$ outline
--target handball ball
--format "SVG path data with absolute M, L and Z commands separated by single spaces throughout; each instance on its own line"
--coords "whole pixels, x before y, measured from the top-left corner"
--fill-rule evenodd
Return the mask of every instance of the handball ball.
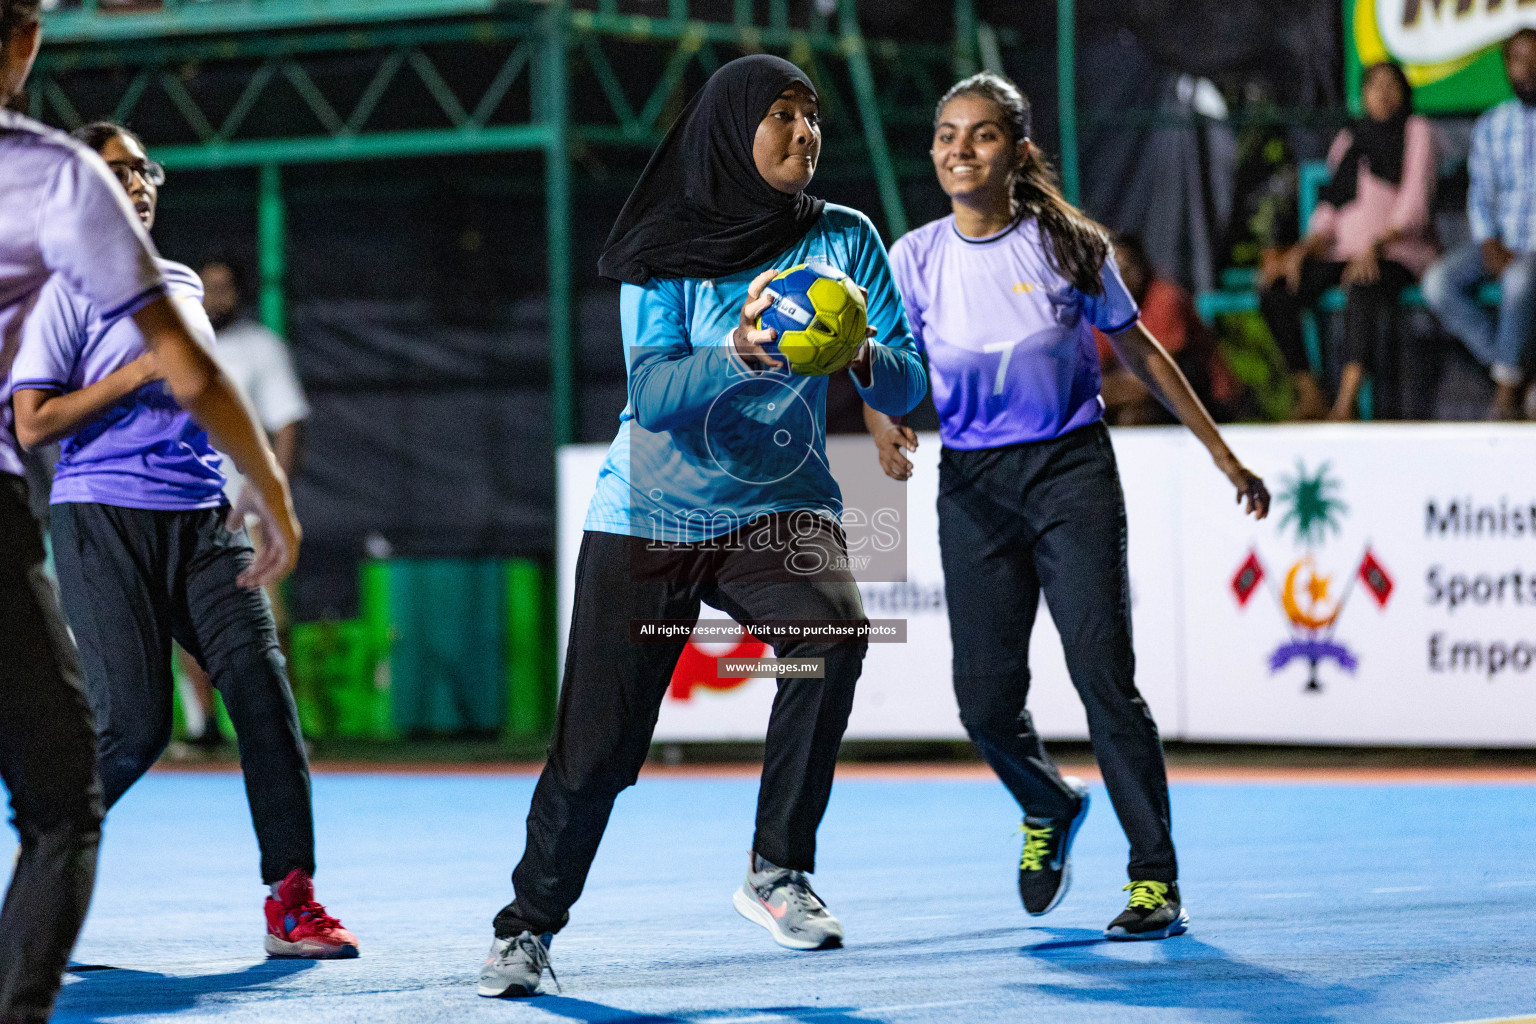
M 804 375 L 825 376 L 844 368 L 851 362 L 866 337 L 867 309 L 863 293 L 845 273 L 822 262 L 795 265 L 777 275 L 764 291 L 774 302 L 757 320 L 758 328 L 773 328 L 777 333 L 775 344 L 766 347 L 783 357 L 792 371 Z

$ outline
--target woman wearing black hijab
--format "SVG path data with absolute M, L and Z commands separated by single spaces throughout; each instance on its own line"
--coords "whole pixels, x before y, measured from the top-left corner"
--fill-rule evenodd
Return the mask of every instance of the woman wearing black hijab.
M 1366 69 L 1361 90 L 1365 115 L 1338 134 L 1328 156 L 1332 179 L 1321 191 L 1304 239 L 1284 252 L 1267 255 L 1260 277 L 1262 313 L 1291 369 L 1298 396 L 1296 418 L 1350 419 L 1364 374 L 1374 374 L 1375 418 L 1390 419 L 1401 417 L 1400 352 L 1392 320 L 1401 291 L 1420 277 L 1435 258 L 1430 216 L 1435 173 L 1434 139 L 1429 121 L 1412 114 L 1410 86 L 1400 66 L 1384 61 Z M 1315 378 L 1302 341 L 1301 314 L 1327 290 L 1341 283 L 1347 290 L 1345 360 L 1339 392 L 1330 411 Z
M 867 289 L 870 337 L 848 370 L 864 402 L 891 415 L 904 414 L 919 402 L 927 383 L 878 234 L 864 215 L 805 195 L 821 149 L 816 94 L 808 77 L 786 60 L 759 54 L 725 64 L 690 102 L 649 163 L 619 217 L 599 264 L 603 275 L 621 281 L 621 324 L 629 374 L 629 400 L 591 502 L 576 572 L 576 590 L 555 733 L 528 815 L 525 854 L 513 874 L 515 899 L 495 917 L 496 936 L 477 989 L 486 996 L 537 994 L 550 940 L 579 896 L 617 794 L 638 778 L 669 681 L 703 603 L 762 633 L 780 659 L 822 659 L 822 676 L 781 678 L 770 716 L 749 873 L 733 904 L 788 948 L 813 949 L 840 945 L 843 930 L 806 881 L 867 642 L 777 639 L 768 626 L 787 620 L 841 623 L 856 630 L 865 620 L 840 526 L 841 494 L 827 467 L 824 442 L 825 377 L 792 374 L 773 351 L 774 333 L 753 326 L 769 300 L 762 292 L 776 272 L 803 263 L 829 263 Z M 646 633 L 646 623 L 678 625 L 677 635 Z

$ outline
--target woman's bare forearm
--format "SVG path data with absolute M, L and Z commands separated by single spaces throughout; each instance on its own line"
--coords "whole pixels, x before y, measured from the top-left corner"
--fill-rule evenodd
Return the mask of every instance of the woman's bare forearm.
M 19 388 L 12 397 L 17 438 L 25 449 L 47 444 L 74 433 L 97 418 L 109 408 L 156 378 L 146 359 L 138 359 L 114 371 L 97 382 L 75 391 L 63 393 L 45 389 Z
M 228 454 L 261 496 L 275 512 L 292 506 L 286 479 L 262 431 L 237 388 L 192 335 L 170 301 L 162 298 L 143 308 L 133 316 L 177 402 L 202 426 L 218 449 Z
M 301 441 L 301 422 L 295 422 L 280 428 L 271 435 L 271 445 L 280 466 L 290 478 L 294 475 L 297 466 Z
M 862 403 L 863 418 L 867 431 L 873 436 L 878 437 L 883 430 L 891 426 L 901 424 L 902 417 L 892 417 L 875 409 L 866 403 Z
M 1333 232 L 1315 232 L 1307 235 L 1302 242 L 1303 251 L 1308 259 L 1321 259 L 1326 256 L 1333 242 Z
M 1139 321 L 1126 329 L 1109 337 L 1123 364 L 1137 376 L 1159 402 L 1183 423 L 1204 445 L 1218 464 L 1224 464 L 1234 457 L 1220 434 L 1219 429 L 1175 362 Z

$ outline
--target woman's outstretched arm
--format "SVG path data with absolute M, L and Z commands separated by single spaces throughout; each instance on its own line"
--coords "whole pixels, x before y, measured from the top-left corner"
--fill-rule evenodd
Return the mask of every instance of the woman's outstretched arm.
M 263 586 L 289 575 L 297 561 L 301 530 L 293 506 L 287 479 L 238 389 L 191 333 L 172 301 L 163 295 L 136 312 L 133 317 L 176 400 L 209 435 L 214 445 L 230 456 L 247 480 L 235 513 L 253 512 L 259 518 L 264 540 L 258 558 L 238 578 L 243 587 Z
M 1268 514 L 1270 496 L 1262 480 L 1243 465 L 1226 445 L 1215 423 L 1172 358 L 1138 320 L 1125 329 L 1110 335 L 1110 340 L 1121 360 L 1176 417 L 1204 444 L 1217 466 L 1237 489 L 1237 500 L 1245 504 L 1245 511 L 1261 519 Z
M 897 285 L 891 259 L 868 217 L 860 216 L 853 228 L 857 235 L 853 265 L 847 272 L 865 292 L 868 320 L 873 335 L 849 369 L 860 396 L 868 407 L 898 419 L 916 407 L 928 389 L 927 373 L 904 308 L 902 294 Z

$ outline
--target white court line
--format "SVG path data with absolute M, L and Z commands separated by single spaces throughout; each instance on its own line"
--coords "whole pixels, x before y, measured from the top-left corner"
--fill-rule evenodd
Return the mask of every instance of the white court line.
M 1427 891 L 1429 887 L 1422 885 L 1408 886 L 1384 887 L 1370 889 L 1370 892 L 1376 894 L 1388 894 Z
M 1452 1024 L 1536 1024 L 1536 1016 L 1525 1016 L 1490 1018 L 1468 1021 L 1452 1022 Z
M 787 1019 L 802 1020 L 808 1017 L 827 1016 L 856 1016 L 865 1014 L 899 1012 L 907 1010 L 964 1005 L 979 1002 L 978 998 L 874 1006 L 855 1009 L 797 1010 L 793 1016 L 781 1013 L 759 1013 L 735 1017 L 709 1019 L 711 1024 L 759 1024 L 763 1022 L 782 1021 Z
M 906 922 L 915 921 L 924 921 L 953 919 L 962 916 L 957 914 L 937 914 L 935 915 L 920 915 L 904 916 L 896 918 L 895 920 Z

